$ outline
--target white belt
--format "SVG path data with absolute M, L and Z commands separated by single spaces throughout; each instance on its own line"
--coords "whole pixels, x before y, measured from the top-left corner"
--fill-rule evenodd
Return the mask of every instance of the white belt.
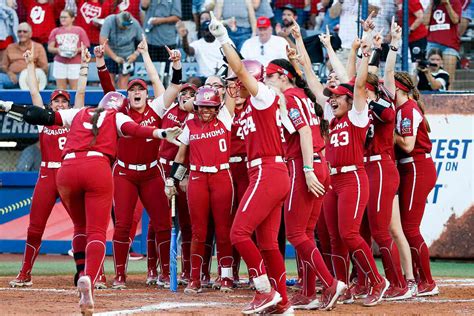
M 247 163 L 247 168 L 249 168 L 261 165 L 265 159 L 259 158 L 252 160 L 251 161 Z M 279 156 L 275 156 L 273 161 L 276 162 L 284 162 L 284 161 L 283 157 Z
M 398 163 L 402 164 L 411 163 L 409 162 L 414 162 L 415 160 L 415 158 L 413 157 L 406 157 L 408 158 L 403 158 L 398 160 Z M 429 153 L 425 153 L 424 156 L 425 159 L 431 158 L 431 154 Z
M 368 161 L 371 162 L 376 161 L 378 161 L 382 160 L 382 156 L 380 155 L 372 155 L 374 156 L 364 157 L 364 163 Z
M 236 163 L 244 161 L 247 161 L 247 157 L 235 156 L 231 157 L 230 156 L 229 162 L 232 163 Z
M 97 156 L 101 157 L 105 156 L 100 152 L 94 151 L 88 151 L 86 154 L 87 157 Z M 74 153 L 69 153 L 64 156 L 64 159 L 68 159 L 77 158 L 76 153 L 72 152 Z
M 41 167 L 44 167 L 52 169 L 56 169 L 61 167 L 61 162 L 49 162 L 41 161 Z
M 172 160 L 168 160 L 164 158 L 159 158 L 159 162 L 163 165 L 168 165 L 172 166 L 174 161 Z
M 193 171 L 198 171 L 208 173 L 216 173 L 220 170 L 222 170 L 229 169 L 230 167 L 229 163 L 224 163 L 217 166 L 202 166 L 190 165 L 190 170 Z
M 144 171 L 151 168 L 155 167 L 158 163 L 157 160 L 154 161 L 148 164 L 127 164 L 122 161 L 118 160 L 117 159 L 117 164 L 122 167 L 125 168 L 132 170 L 139 171 Z
M 345 166 L 337 168 L 331 168 L 330 171 L 330 175 L 334 175 L 340 173 L 345 173 L 353 171 L 356 171 L 358 167 L 355 165 L 348 165 L 350 166 Z

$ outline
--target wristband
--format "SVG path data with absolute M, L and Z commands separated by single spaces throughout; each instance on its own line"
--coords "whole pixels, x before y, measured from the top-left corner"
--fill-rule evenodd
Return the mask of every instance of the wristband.
M 173 162 L 171 169 L 170 176 L 176 180 L 179 181 L 183 180 L 187 171 L 187 169 L 184 164 Z
M 80 70 L 83 69 L 87 69 L 90 67 L 86 66 L 82 66 L 81 65 Z
M 304 173 L 312 172 L 315 170 L 312 168 L 308 169 L 310 168 L 303 168 Z
M 303 169 L 313 169 L 313 167 L 311 166 L 305 165 L 304 164 Z
M 107 69 L 107 68 L 105 64 L 104 65 L 97 67 L 98 72 L 99 71 L 103 71 Z
M 174 84 L 178 85 L 181 84 L 182 74 L 182 68 L 178 69 L 174 69 L 173 67 L 172 79 L 171 77 L 171 83 Z
M 379 48 L 373 50 L 369 60 L 369 64 L 370 66 L 374 66 L 379 67 L 379 66 L 382 50 Z
M 391 45 L 390 44 L 390 49 L 393 51 L 397 52 L 398 51 L 398 47 Z

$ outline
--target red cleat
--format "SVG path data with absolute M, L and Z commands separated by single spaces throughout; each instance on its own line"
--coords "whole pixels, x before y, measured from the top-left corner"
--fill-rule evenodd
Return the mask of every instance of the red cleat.
M 377 305 L 382 299 L 385 293 L 388 289 L 390 285 L 389 281 L 385 278 L 382 277 L 382 282 L 372 285 L 369 294 L 366 299 L 364 299 L 363 305 L 369 307 Z
M 408 287 L 402 288 L 401 288 L 394 286 L 390 286 L 383 296 L 384 300 L 390 301 L 403 300 L 410 298 L 412 298 L 412 295 Z
M 298 293 L 293 296 L 290 300 L 291 304 L 295 310 L 307 310 L 316 309 L 319 307 L 320 303 L 316 296 L 309 297 L 304 295 L 300 293 Z
M 243 314 L 252 314 L 260 312 L 271 306 L 275 305 L 281 301 L 282 299 L 279 293 L 272 288 L 270 292 L 266 293 L 262 293 L 257 291 L 253 299 L 242 311 Z
M 9 282 L 9 284 L 12 288 L 17 287 L 29 287 L 33 285 L 33 283 L 31 279 L 31 275 L 29 273 L 27 274 L 20 271 L 16 278 L 13 280 Z
M 438 295 L 439 293 L 439 289 L 436 284 L 435 282 L 434 282 L 430 284 L 422 281 L 418 283 L 418 292 L 417 296 L 419 297 L 426 296 L 431 296 Z
M 346 284 L 340 281 L 334 279 L 332 286 L 329 287 L 323 290 L 321 297 L 321 303 L 319 309 L 328 311 L 334 308 L 336 303 L 340 301 L 344 304 L 351 304 L 349 303 L 345 303 L 345 300 L 352 300 L 352 304 L 354 301 L 351 293 L 348 289 Z M 346 295 L 346 297 L 343 296 Z
M 184 291 L 185 294 L 197 294 L 202 292 L 202 289 L 200 281 L 190 281 Z

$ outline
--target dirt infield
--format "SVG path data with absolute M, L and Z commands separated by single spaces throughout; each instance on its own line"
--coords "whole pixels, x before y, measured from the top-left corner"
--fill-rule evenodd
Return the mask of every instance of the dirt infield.
M 136 313 L 149 315 L 156 314 L 169 314 L 204 315 L 208 314 L 231 315 L 239 314 L 241 309 L 252 297 L 253 293 L 248 290 L 238 289 L 232 293 L 224 295 L 211 289 L 205 289 L 203 293 L 193 296 L 189 296 L 182 293 L 183 288 L 179 288 L 179 293 L 172 293 L 167 290 L 145 287 L 144 282 L 145 275 L 131 275 L 127 283 L 128 289 L 122 290 L 97 290 L 95 294 L 96 308 L 97 315 L 114 315 Z M 69 276 L 35 276 L 33 280 L 34 284 L 32 288 L 18 289 L 12 289 L 8 287 L 8 282 L 12 277 L 0 277 L 0 310 L 2 315 L 9 314 L 24 314 L 35 315 L 58 314 L 78 314 L 77 304 L 78 300 L 77 292 L 71 284 L 73 279 Z M 331 314 L 436 314 L 442 314 L 449 315 L 458 314 L 470 315 L 474 314 L 474 279 L 437 279 L 441 293 L 438 297 L 421 298 L 400 302 L 384 302 L 377 306 L 369 308 L 364 307 L 359 304 L 347 305 L 338 305 Z M 316 311 L 296 311 L 300 315 L 323 313 Z

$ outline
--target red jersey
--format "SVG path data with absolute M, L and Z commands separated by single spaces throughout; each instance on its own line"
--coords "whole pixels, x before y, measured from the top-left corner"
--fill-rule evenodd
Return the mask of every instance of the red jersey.
M 67 136 L 69 129 L 65 127 L 53 126 L 38 126 L 42 161 L 47 162 L 61 162 L 62 152 L 65 147 Z
M 79 0 L 77 6 L 77 15 L 75 19 L 75 25 L 83 28 L 86 32 L 88 36 L 91 43 L 95 44 L 99 44 L 100 25 L 96 25 L 93 21 L 94 18 L 100 19 L 104 19 L 111 13 L 108 6 L 104 4 L 101 4 L 99 0 Z
M 274 91 L 260 82 L 258 84 L 258 95 L 254 97 L 252 96 L 247 99 L 248 104 L 245 108 L 240 120 L 245 141 L 248 160 L 251 161 L 258 158 L 280 156 L 284 156 L 284 152 L 282 142 L 284 141 L 278 102 L 279 98 L 276 96 Z
M 121 137 L 118 141 L 117 159 L 128 164 L 147 164 L 156 160 L 158 156 L 158 151 L 160 144 L 160 140 L 152 138 L 148 139 L 139 138 Z M 143 126 L 150 126 L 156 128 L 160 128 L 161 124 L 161 119 L 155 111 L 147 104 L 144 109 L 143 113 L 139 113 L 128 105 L 121 110 L 121 112 L 131 117 L 134 122 Z M 176 147 L 176 145 L 170 144 Z
M 52 4 L 48 2 L 41 4 L 36 1 L 25 1 L 25 5 L 27 14 L 27 18 L 26 22 L 31 26 L 33 31 L 32 35 L 32 39 L 42 44 L 48 43 L 48 39 L 51 32 L 56 26 L 56 20 L 58 20 L 61 11 L 65 5 L 65 0 L 55 0 Z
M 331 120 L 329 128 L 329 142 L 326 147 L 326 158 L 332 167 L 339 167 L 353 165 L 363 166 L 364 150 L 364 145 L 369 124 L 368 109 L 359 113 L 353 107 L 349 112 L 340 118 L 335 117 Z
M 370 156 L 384 154 L 389 154 L 394 160 L 393 134 L 395 126 L 395 109 L 392 103 L 384 99 L 380 99 L 376 101 L 377 103 L 377 109 L 374 109 L 374 101 L 369 102 L 369 116 L 370 124 L 367 137 L 369 142 L 364 156 Z
M 409 153 L 407 153 L 397 146 L 395 146 L 396 157 L 399 159 L 414 156 L 420 154 L 431 153 L 432 145 L 428 133 L 424 116 L 416 103 L 413 99 L 410 99 L 396 109 L 396 132 L 401 136 L 415 136 L 416 138 L 414 149 Z
M 179 136 L 179 140 L 184 144 L 189 146 L 189 160 L 191 165 L 202 166 L 218 166 L 229 162 L 230 154 L 230 134 L 233 118 L 225 106 L 223 106 L 214 120 L 208 123 L 204 123 L 196 116 L 192 119 L 188 120 L 182 134 Z
M 408 17 L 409 27 L 413 24 L 416 19 L 415 12 L 421 10 L 423 13 L 424 9 L 419 0 L 412 0 L 407 2 L 409 7 L 408 11 Z M 425 38 L 428 34 L 428 30 L 422 22 L 417 28 L 409 33 L 409 42 L 413 42 Z M 398 17 L 399 25 L 403 25 L 403 12 L 402 10 L 403 0 L 399 0 L 398 7 Z
M 286 142 L 286 157 L 289 159 L 293 159 L 302 157 L 300 142 L 300 135 L 296 131 L 300 130 L 302 127 L 309 126 L 312 132 L 313 148 L 314 153 L 317 153 L 324 149 L 324 140 L 321 135 L 320 124 L 320 120 L 315 111 L 314 104 L 305 93 L 303 89 L 299 88 L 291 88 L 284 91 L 288 116 L 287 118 L 282 118 L 283 124 L 286 128 L 284 129 Z M 290 124 L 285 123 L 287 120 L 291 122 Z
M 430 42 L 438 43 L 439 44 L 450 47 L 458 51 L 460 47 L 460 37 L 458 34 L 458 24 L 454 24 L 451 20 L 447 11 L 445 4 L 439 4 L 438 6 L 433 8 L 429 24 L 429 34 L 427 40 Z M 461 4 L 459 0 L 451 0 L 450 2 L 453 9 L 457 15 L 461 18 L 462 8 Z
M 193 115 L 181 109 L 180 109 L 178 104 L 174 103 L 168 108 L 163 117 L 161 125 L 163 129 L 170 128 L 177 126 L 183 128 L 185 121 Z M 161 142 L 159 150 L 159 156 L 168 160 L 174 160 L 175 157 L 178 151 L 179 147 L 169 142 L 165 141 Z
M 241 109 L 235 108 L 234 112 L 235 114 L 232 125 L 231 134 L 231 156 L 239 156 L 241 157 L 246 156 L 246 152 L 245 143 L 243 132 L 243 128 L 241 125 L 241 119 L 244 114 L 245 105 Z
M 67 126 L 71 126 L 66 145 L 62 153 L 63 157 L 69 153 L 78 152 L 95 151 L 100 152 L 109 157 L 111 161 L 115 160 L 117 148 L 117 137 L 122 136 L 121 127 L 124 123 L 133 121 L 130 117 L 111 109 L 101 112 L 97 124 L 99 131 L 94 144 L 92 144 L 94 136 L 92 132 L 92 125 L 90 121 L 95 109 L 91 108 L 84 108 L 80 109 L 76 109 L 62 110 L 58 111 L 61 118 L 62 125 Z

